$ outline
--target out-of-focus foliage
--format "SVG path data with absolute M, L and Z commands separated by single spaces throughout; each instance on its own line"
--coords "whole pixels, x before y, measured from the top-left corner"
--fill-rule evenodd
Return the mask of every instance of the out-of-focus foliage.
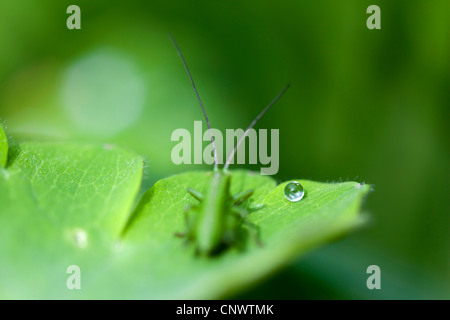
M 385 298 L 449 297 L 449 222 L 448 189 L 449 131 L 448 118 L 450 71 L 450 3 L 445 0 L 415 1 L 286 1 L 279 3 L 267 1 L 130 1 L 126 3 L 105 1 L 45 1 L 19 0 L 0 3 L 0 116 L 8 134 L 16 139 L 57 140 L 74 140 L 115 143 L 138 152 L 148 159 L 144 190 L 161 178 L 176 172 L 195 169 L 200 166 L 175 166 L 170 159 L 172 131 L 177 128 L 193 129 L 193 120 L 202 120 L 202 115 L 183 68 L 167 36 L 171 32 L 180 44 L 205 104 L 213 126 L 219 129 L 245 127 L 288 81 L 293 84 L 284 98 L 257 124 L 257 128 L 280 128 L 280 170 L 276 178 L 286 180 L 295 177 L 317 180 L 361 180 L 373 184 L 375 189 L 365 206 L 373 220 L 369 227 L 332 247 L 317 251 L 248 294 L 275 297 L 338 297 Z M 366 267 L 373 264 L 380 265 L 382 272 L 382 291 L 370 291 L 365 287 Z M 82 15 L 82 30 L 68 30 L 66 8 L 72 4 L 80 5 Z M 368 30 L 366 8 L 374 3 L 381 7 L 382 30 Z M 281 283 L 299 284 L 293 288 Z

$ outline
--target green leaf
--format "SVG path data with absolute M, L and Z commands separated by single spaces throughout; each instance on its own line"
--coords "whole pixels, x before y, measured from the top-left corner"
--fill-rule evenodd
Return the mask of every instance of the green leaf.
M 119 234 L 130 212 L 140 185 L 142 170 L 142 159 L 134 154 L 108 145 L 103 147 L 68 143 L 26 143 L 11 148 L 9 167 L 0 171 L 0 297 L 17 298 L 60 298 L 69 292 L 66 286 L 66 267 L 73 264 L 94 263 L 105 255 Z
M 184 230 L 183 210 L 186 205 L 195 202 L 185 191 L 189 187 L 202 191 L 207 187 L 208 172 L 190 172 L 160 180 L 144 194 L 130 218 L 128 218 L 141 180 L 142 160 L 132 153 L 118 149 L 76 144 L 57 144 L 27 143 L 11 148 L 10 163 L 7 169 L 0 169 L 0 298 L 124 298 L 128 299 L 201 298 L 217 298 L 229 296 L 245 288 L 285 265 L 303 253 L 350 230 L 361 222 L 359 212 L 362 198 L 369 190 L 368 186 L 350 182 L 333 184 L 299 180 L 305 188 L 305 196 L 300 202 L 292 203 L 286 200 L 283 192 L 286 182 L 278 185 L 272 178 L 245 171 L 233 171 L 231 190 L 232 194 L 249 189 L 256 190 L 248 203 L 249 207 L 263 206 L 250 215 L 249 219 L 260 227 L 263 247 L 257 246 L 249 236 L 242 247 L 231 248 L 217 257 L 201 258 L 195 255 L 193 247 L 173 234 Z M 69 265 L 79 265 L 81 272 L 81 290 L 69 290 L 65 284 L 69 276 L 65 271 Z
M 115 261 L 120 264 L 115 267 L 115 284 L 118 291 L 123 289 L 122 293 L 108 297 L 155 298 L 207 299 L 225 297 L 244 289 L 277 269 L 282 267 L 301 254 L 342 234 L 361 223 L 359 212 L 362 198 L 369 190 L 369 186 L 351 182 L 333 184 L 299 180 L 305 188 L 307 194 L 300 202 L 292 203 L 284 198 L 284 187 L 287 182 L 277 185 L 272 178 L 245 171 L 234 171 L 232 177 L 231 193 L 235 193 L 249 189 L 256 189 L 252 199 L 251 206 L 263 205 L 261 209 L 252 213 L 249 219 L 259 226 L 264 246 L 260 248 L 249 237 L 244 250 L 232 249 L 216 257 L 210 258 L 202 258 L 196 257 L 192 246 L 186 246 L 182 239 L 174 237 L 174 233 L 185 230 L 183 210 L 187 204 L 196 202 L 185 192 L 188 187 L 201 191 L 207 187 L 207 172 L 191 172 L 174 176 L 158 181 L 143 197 L 130 221 L 122 241 L 121 254 L 126 257 Z M 133 274 L 126 277 L 120 276 L 124 270 L 133 270 Z M 104 287 L 108 284 L 108 277 L 103 280 Z
M 0 168 L 4 168 L 5 167 L 7 163 L 8 151 L 8 143 L 6 135 L 0 123 Z

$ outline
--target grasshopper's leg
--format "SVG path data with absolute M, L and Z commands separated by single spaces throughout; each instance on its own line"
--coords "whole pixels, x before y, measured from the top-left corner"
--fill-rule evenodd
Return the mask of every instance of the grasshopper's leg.
M 187 192 L 190 194 L 196 199 L 200 202 L 202 202 L 203 198 L 204 198 L 202 193 L 199 192 L 191 188 L 189 188 L 188 187 Z
M 262 247 L 262 243 L 260 239 L 260 230 L 258 226 L 249 221 L 245 219 L 248 214 L 248 210 L 240 209 L 235 207 L 232 210 L 233 215 L 242 223 L 242 226 L 246 228 L 254 239 L 258 246 Z
M 230 214 L 226 216 L 225 222 L 225 226 L 223 235 L 222 240 L 225 245 L 230 246 L 234 244 L 238 239 L 238 231 L 241 224 L 241 222 L 243 218 L 242 214 L 246 214 L 245 213 L 241 212 L 240 208 L 234 207 L 232 207 L 231 210 Z
M 177 237 L 182 238 L 187 236 L 187 232 L 176 232 L 174 235 Z
M 253 195 L 254 191 L 252 190 L 248 190 L 239 193 L 233 196 L 232 197 L 231 199 L 234 204 L 232 205 L 237 206 L 238 206 Z
M 191 222 L 189 216 L 189 212 L 198 208 L 198 206 L 196 205 L 190 205 L 186 206 L 183 213 L 186 227 L 186 231 L 184 232 L 179 232 L 175 233 L 175 236 L 180 237 L 189 237 L 190 233 L 190 232 L 192 229 Z
M 260 238 L 260 230 L 258 226 L 254 224 L 249 221 L 245 220 L 243 220 L 242 223 L 243 227 L 244 227 L 250 232 L 256 243 L 259 247 L 262 247 L 263 245 Z
M 234 206 L 231 210 L 234 216 L 240 220 L 242 220 L 246 218 L 248 214 L 248 211 L 246 209 L 235 207 Z

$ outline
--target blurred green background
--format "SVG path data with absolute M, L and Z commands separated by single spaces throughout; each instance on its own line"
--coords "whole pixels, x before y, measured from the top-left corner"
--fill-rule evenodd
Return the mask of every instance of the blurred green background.
M 446 299 L 450 298 L 449 183 L 450 29 L 450 2 L 446 0 L 372 1 L 358 0 L 324 1 L 139 1 L 113 2 L 109 1 L 9 0 L 0 2 L 0 118 L 11 140 L 70 140 L 112 143 L 140 152 L 147 159 L 143 189 L 149 188 L 156 180 L 178 172 L 210 167 L 194 165 L 174 166 L 169 154 L 175 143 L 170 140 L 172 131 L 178 128 L 193 129 L 193 120 L 202 120 L 202 114 L 184 70 L 166 34 L 172 33 L 182 49 L 207 109 L 213 128 L 245 128 L 256 115 L 289 81 L 292 85 L 284 97 L 255 127 L 280 129 L 280 168 L 276 179 L 304 178 L 321 181 L 357 180 L 371 184 L 374 188 L 363 209 L 370 214 L 370 224 L 347 238 L 311 253 L 237 298 L 267 298 Z M 366 268 L 373 263 L 381 267 L 381 290 L 368 290 Z M 68 30 L 66 9 L 71 3 L 81 7 L 81 30 Z M 381 30 L 368 30 L 366 8 L 374 3 L 381 7 Z

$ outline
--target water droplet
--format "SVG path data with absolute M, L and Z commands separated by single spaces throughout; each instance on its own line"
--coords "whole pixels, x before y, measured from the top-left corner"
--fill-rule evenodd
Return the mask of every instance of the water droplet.
M 294 181 L 287 184 L 286 185 L 284 190 L 284 194 L 287 200 L 291 202 L 295 202 L 299 201 L 303 198 L 304 194 L 304 189 L 302 185 L 298 182 Z

